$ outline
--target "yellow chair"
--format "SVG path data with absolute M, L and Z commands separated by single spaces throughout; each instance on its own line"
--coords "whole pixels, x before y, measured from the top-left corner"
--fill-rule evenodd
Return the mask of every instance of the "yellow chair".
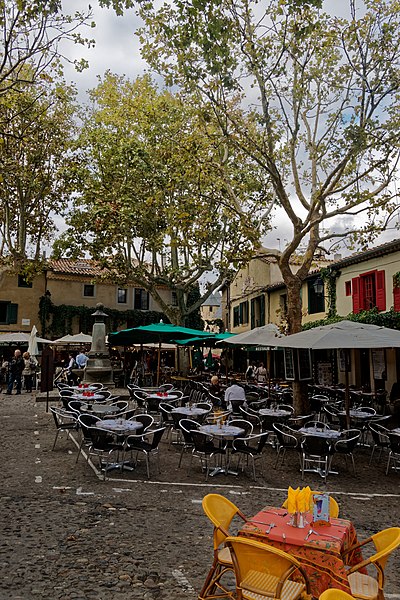
M 363 600 L 384 600 L 384 595 L 383 591 L 384 583 L 384 571 L 388 557 L 400 544 L 400 527 L 392 527 L 384 530 L 355 545 L 344 552 L 344 556 L 365 545 L 371 542 L 375 545 L 376 553 L 348 569 L 348 578 L 352 594 L 356 599 Z M 369 565 L 373 565 L 377 571 L 377 578 L 359 572 L 364 569 Z
M 296 600 L 310 593 L 307 577 L 300 563 L 296 558 L 285 552 L 267 544 L 244 538 L 234 537 L 228 537 L 225 542 L 231 552 L 236 579 L 236 600 L 261 600 L 265 599 L 284 600 Z
M 223 546 L 226 538 L 229 536 L 229 527 L 234 517 L 238 516 L 247 522 L 247 519 L 237 506 L 223 496 L 218 494 L 208 494 L 203 499 L 202 503 L 203 509 L 206 515 L 214 525 L 213 540 L 214 557 L 213 562 L 202 589 L 199 596 L 199 600 L 203 600 L 221 597 L 221 591 L 229 597 L 233 596 L 232 592 L 222 585 L 221 580 L 222 576 L 228 571 L 233 571 L 233 566 L 229 549 Z
M 331 496 L 330 497 L 330 516 L 336 519 L 339 515 L 339 506 L 336 500 Z M 287 508 L 287 498 L 283 504 L 282 503 L 282 508 Z M 323 493 L 321 492 L 313 491 L 310 493 L 314 494 Z
M 354 600 L 354 597 L 345 592 L 338 589 L 330 589 L 325 591 L 319 596 L 319 600 Z

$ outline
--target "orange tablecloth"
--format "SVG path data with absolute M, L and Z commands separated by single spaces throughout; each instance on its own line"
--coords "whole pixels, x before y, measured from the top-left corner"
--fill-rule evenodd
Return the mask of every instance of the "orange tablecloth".
M 304 529 L 296 528 L 289 525 L 290 516 L 285 509 L 276 508 L 267 506 L 250 520 L 258 523 L 246 523 L 240 531 L 239 535 L 265 542 L 294 556 L 300 561 L 308 576 L 312 595 L 317 599 L 324 590 L 331 588 L 337 588 L 350 593 L 350 588 L 343 559 L 342 553 L 357 542 L 357 536 L 353 525 L 350 521 L 342 519 L 331 519 L 330 525 L 321 525 L 307 524 Z M 346 557 L 346 564 L 353 564 L 360 560 L 360 554 L 356 556 Z M 305 537 L 311 527 L 320 533 L 320 535 L 311 535 L 306 542 Z M 266 532 L 270 523 L 276 524 L 267 535 Z M 324 533 L 334 536 L 340 539 L 324 537 Z M 309 524 L 312 518 L 310 513 L 307 518 Z

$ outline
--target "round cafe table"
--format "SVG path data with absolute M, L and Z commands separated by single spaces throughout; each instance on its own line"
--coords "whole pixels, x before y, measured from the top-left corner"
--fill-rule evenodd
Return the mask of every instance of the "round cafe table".
M 224 439 L 228 440 L 232 440 L 243 435 L 244 435 L 245 431 L 241 427 L 232 426 L 224 424 L 207 424 L 199 427 L 199 431 L 213 436 L 219 439 L 221 445 Z M 223 467 L 221 464 L 214 469 L 209 474 L 210 477 L 220 474 L 229 474 L 236 475 L 239 474 L 235 471 L 230 470 L 228 471 L 227 467 Z M 230 451 L 229 444 L 226 449 L 227 453 Z M 222 453 L 221 455 L 220 454 L 222 460 Z
M 104 398 L 102 395 L 94 393 L 90 396 L 85 395 L 83 392 L 81 393 L 76 392 L 78 393 L 74 393 L 73 397 L 70 399 L 74 399 L 82 401 L 90 405 L 91 404 L 98 401 L 104 400 Z
M 132 420 L 133 421 L 122 419 L 109 419 L 105 420 L 100 420 L 95 424 L 99 428 L 114 432 L 118 434 L 123 434 L 127 435 L 134 434 L 138 431 L 143 428 L 143 424 L 141 422 Z
M 184 417 L 191 418 L 195 420 L 200 418 L 205 415 L 210 411 L 207 410 L 193 406 L 191 407 L 180 407 L 174 408 L 171 412 L 176 414 L 180 414 L 184 416 Z
M 118 406 L 98 404 L 92 404 L 88 401 L 88 397 L 84 399 L 88 402 L 82 405 L 82 410 L 85 412 L 91 413 L 95 415 L 100 417 L 104 417 L 108 415 L 112 415 L 116 414 L 122 410 Z
M 280 409 L 264 408 L 258 411 L 258 414 L 262 416 L 268 416 L 278 418 L 287 418 L 291 416 L 293 414 L 289 411 L 284 410 Z
M 84 386 L 82 385 L 78 385 L 70 386 L 70 390 L 71 389 L 79 393 L 80 392 L 89 391 L 93 392 L 99 389 L 98 388 L 97 386 L 93 386 L 89 384 Z

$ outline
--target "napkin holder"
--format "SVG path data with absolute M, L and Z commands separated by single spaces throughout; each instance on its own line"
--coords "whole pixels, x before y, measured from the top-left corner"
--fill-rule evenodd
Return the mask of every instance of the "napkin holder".
M 296 528 L 305 528 L 307 523 L 306 524 L 305 513 L 301 512 L 295 512 L 290 515 L 290 518 L 289 525 Z

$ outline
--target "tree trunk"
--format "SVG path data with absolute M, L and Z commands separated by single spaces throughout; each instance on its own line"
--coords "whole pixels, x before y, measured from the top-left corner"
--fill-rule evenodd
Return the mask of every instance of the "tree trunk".
M 287 318 L 288 334 L 297 333 L 301 331 L 302 319 L 302 314 L 301 291 L 302 281 L 295 276 L 294 276 L 286 283 L 287 289 Z M 295 415 L 305 415 L 309 413 L 310 407 L 310 403 L 308 397 L 308 386 L 307 382 L 297 380 L 293 382 L 293 404 L 295 412 Z

